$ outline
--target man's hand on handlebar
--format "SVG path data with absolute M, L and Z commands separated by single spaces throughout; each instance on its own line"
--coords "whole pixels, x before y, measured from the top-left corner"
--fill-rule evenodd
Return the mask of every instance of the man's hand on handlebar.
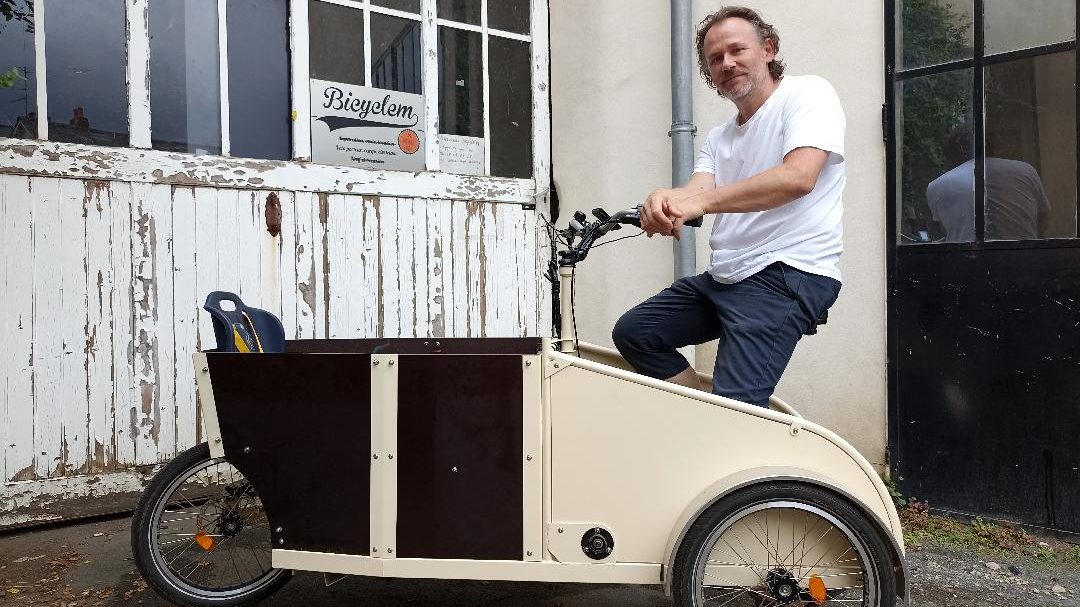
M 683 191 L 675 189 L 658 189 L 651 193 L 641 208 L 641 226 L 650 238 L 655 234 L 667 236 L 672 236 L 677 239 L 681 239 L 681 229 L 683 225 L 704 215 L 704 210 L 701 204 L 695 201 L 693 195 L 689 196 Z

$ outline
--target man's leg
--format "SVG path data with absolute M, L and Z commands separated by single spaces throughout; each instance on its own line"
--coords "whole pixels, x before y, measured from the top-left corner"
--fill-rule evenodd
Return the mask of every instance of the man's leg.
M 719 284 L 711 291 L 722 325 L 713 377 L 713 393 L 755 405 L 766 406 L 800 338 L 835 300 L 840 288 L 840 282 L 828 278 L 805 273 L 779 263 L 775 263 L 738 283 L 730 285 Z
M 720 332 L 720 325 L 713 305 L 707 293 L 714 280 L 706 273 L 681 279 L 623 315 L 613 329 L 612 337 L 616 347 L 624 357 L 639 373 L 697 389 L 702 389 L 696 373 L 676 348 L 702 343 L 716 338 Z

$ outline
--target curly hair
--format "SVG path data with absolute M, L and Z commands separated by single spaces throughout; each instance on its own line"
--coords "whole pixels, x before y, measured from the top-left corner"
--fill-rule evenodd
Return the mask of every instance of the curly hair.
M 764 46 L 766 40 L 772 40 L 774 52 L 779 54 L 780 46 L 780 37 L 773 25 L 765 22 L 758 12 L 750 8 L 738 6 L 725 6 L 705 17 L 699 24 L 696 35 L 696 47 L 700 72 L 708 85 L 712 88 L 716 88 L 709 70 L 704 48 L 706 35 L 713 26 L 729 18 L 741 18 L 752 24 L 758 31 L 759 39 Z M 782 77 L 785 65 L 777 56 L 768 65 L 769 72 L 773 79 L 778 80 Z

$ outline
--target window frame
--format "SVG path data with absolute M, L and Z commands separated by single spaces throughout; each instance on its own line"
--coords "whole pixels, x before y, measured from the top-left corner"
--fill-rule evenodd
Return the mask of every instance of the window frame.
M 550 188 L 550 137 L 548 0 L 530 0 L 530 33 L 521 34 L 488 28 L 487 0 L 482 0 L 482 23 L 476 26 L 436 18 L 436 0 L 422 0 L 420 13 L 423 86 L 427 127 L 426 170 L 418 173 L 313 164 L 311 156 L 308 0 L 287 0 L 291 123 L 291 160 L 284 161 L 231 157 L 229 129 L 227 0 L 217 0 L 222 155 L 200 156 L 151 149 L 151 103 L 147 75 L 149 71 L 149 0 L 124 0 L 127 35 L 126 57 L 129 133 L 129 147 L 89 146 L 48 140 L 48 120 L 38 120 L 37 139 L 4 139 L 24 145 L 32 140 L 52 165 L 41 171 L 41 158 L 24 159 L 16 153 L 4 168 L 16 172 L 102 179 L 100 168 L 88 167 L 76 157 L 89 150 L 109 158 L 110 179 L 174 183 L 223 187 L 250 187 L 367 194 L 407 197 L 456 198 L 532 204 Z M 533 171 L 530 179 L 444 173 L 440 171 L 439 142 L 437 34 L 439 25 L 481 32 L 483 39 L 483 56 L 486 69 L 489 35 L 529 42 L 531 54 L 531 87 Z M 39 0 L 34 12 L 34 32 L 37 116 L 47 116 L 48 102 L 44 4 L 54 0 Z M 417 20 L 414 14 L 371 4 L 371 0 L 319 0 L 365 10 L 365 73 L 370 84 L 370 13 L 376 13 Z M 484 69 L 485 174 L 490 172 L 489 73 Z M 262 172 L 257 181 L 220 175 L 250 167 L 256 163 Z
M 973 42 L 972 57 L 906 69 L 902 67 L 897 45 L 901 31 L 901 0 L 885 0 L 885 104 L 882 109 L 883 137 L 886 145 L 887 203 L 887 220 L 890 251 L 900 250 L 907 252 L 919 251 L 1015 249 L 1066 247 L 1080 247 L 1080 160 L 1078 164 L 1076 189 L 1077 193 L 1077 235 L 1070 237 L 1045 238 L 1030 240 L 985 240 L 985 129 L 986 125 L 985 68 L 989 66 L 1064 52 L 1072 52 L 1076 66 L 1075 112 L 1080 115 L 1080 54 L 1076 38 L 1070 41 L 1045 44 L 1020 49 L 987 54 L 985 42 L 985 0 L 973 0 Z M 968 69 L 973 71 L 973 86 L 971 102 L 972 114 L 980 118 L 973 123 L 975 160 L 975 241 L 962 243 L 926 242 L 911 243 L 903 242 L 901 232 L 902 196 L 898 162 L 902 142 L 897 131 L 898 89 L 905 80 L 962 71 Z M 1076 117 L 1075 143 L 1080 154 L 1080 116 Z M 1076 8 L 1076 32 L 1080 34 L 1080 6 Z

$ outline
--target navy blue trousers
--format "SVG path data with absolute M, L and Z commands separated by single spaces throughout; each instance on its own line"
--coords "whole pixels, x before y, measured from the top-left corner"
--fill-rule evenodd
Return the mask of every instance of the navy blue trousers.
M 777 261 L 739 283 L 721 284 L 706 273 L 681 279 L 623 315 L 613 329 L 614 344 L 623 356 L 640 374 L 666 380 L 690 366 L 677 348 L 719 339 L 713 378 L 713 393 L 755 405 L 766 406 L 801 336 L 813 332 L 817 322 L 836 300 L 842 283 L 834 279 L 801 271 Z

